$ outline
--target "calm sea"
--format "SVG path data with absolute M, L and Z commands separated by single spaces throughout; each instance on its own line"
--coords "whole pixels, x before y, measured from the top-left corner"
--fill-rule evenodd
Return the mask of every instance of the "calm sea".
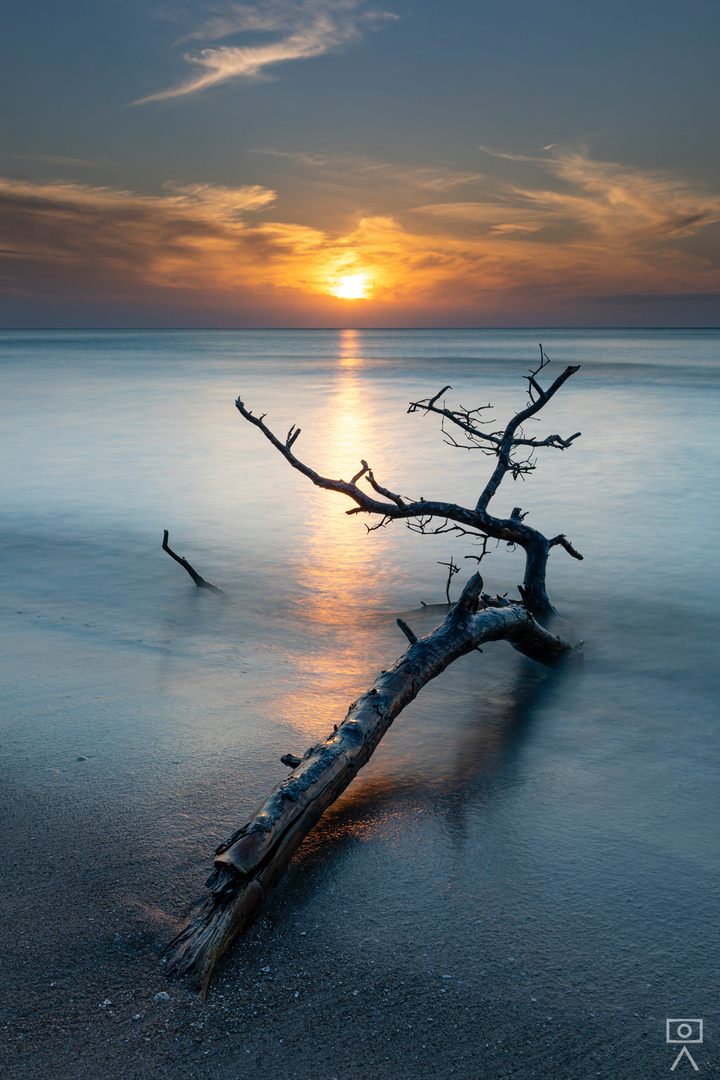
M 539 453 L 537 471 L 525 481 L 506 481 L 493 507 L 503 515 L 519 504 L 546 535 L 564 531 L 586 558 L 578 563 L 558 548 L 551 560 L 548 592 L 565 619 L 564 634 L 587 642 L 582 672 L 548 676 L 500 642 L 454 665 L 403 714 L 297 865 L 311 872 L 273 902 L 295 924 L 318 919 L 327 890 L 342 899 L 343 929 L 328 928 L 348 949 L 367 941 L 388 980 L 409 971 L 454 977 L 474 1004 L 503 999 L 549 1033 L 593 1016 L 637 1067 L 667 1068 L 658 1038 L 643 1058 L 639 1040 L 666 1016 L 704 1017 L 717 1025 L 717 901 L 720 740 L 717 705 L 720 332 L 716 331 L 84 331 L 2 332 L 2 629 L 7 665 L 2 750 L 4 777 L 28 789 L 74 793 L 80 814 L 119 813 L 143 840 L 149 876 L 159 850 L 191 869 L 199 893 L 212 850 L 286 772 L 278 759 L 325 736 L 358 694 L 404 650 L 397 616 L 424 633 L 443 618 L 445 571 L 437 563 L 453 557 L 470 573 L 473 546 L 449 536 L 422 539 L 398 525 L 370 533 L 341 498 L 318 491 L 292 470 L 233 406 L 238 395 L 280 435 L 299 424 L 298 455 L 321 472 L 348 480 L 366 457 L 380 482 L 405 495 L 473 504 L 492 464 L 486 456 L 446 446 L 436 420 L 407 412 L 408 402 L 451 384 L 448 402 L 493 406 L 498 425 L 525 402 L 524 377 L 543 344 L 552 361 L 548 379 L 572 362 L 583 365 L 534 426 L 543 433 L 583 431 L 572 450 Z M 493 548 L 481 567 L 487 590 L 511 593 L 522 578 L 521 554 Z M 200 590 L 160 549 L 165 528 L 172 547 L 227 592 L 224 599 Z

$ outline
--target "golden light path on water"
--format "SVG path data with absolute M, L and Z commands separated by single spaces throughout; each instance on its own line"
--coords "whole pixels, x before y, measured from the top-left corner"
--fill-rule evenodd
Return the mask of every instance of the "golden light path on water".
M 313 739 L 325 737 L 346 714 L 350 699 L 367 690 L 367 652 L 357 644 L 371 632 L 369 626 L 363 629 L 359 618 L 374 606 L 372 601 L 377 575 L 377 544 L 372 543 L 358 517 L 345 514 L 352 504 L 346 498 L 316 489 L 309 500 L 307 530 L 299 555 L 297 579 L 302 591 L 301 618 L 317 627 L 312 652 L 303 652 L 298 659 L 298 693 L 292 695 L 292 719 Z M 312 418 L 313 440 L 321 440 L 312 453 L 312 466 L 334 478 L 348 479 L 360 469 L 360 456 L 370 456 L 382 439 L 369 396 L 356 372 L 363 362 L 358 355 L 359 335 L 356 330 L 343 330 L 334 387 Z
M 310 493 L 306 535 L 296 565 L 297 582 L 303 588 L 299 614 L 307 629 L 302 650 L 294 654 L 292 678 L 277 698 L 278 712 L 295 731 L 287 736 L 296 743 L 287 748 L 301 755 L 309 745 L 323 741 L 345 717 L 349 704 L 368 689 L 381 668 L 390 666 L 407 647 L 395 624 L 396 613 L 388 611 L 382 600 L 383 569 L 393 556 L 385 547 L 392 533 L 366 534 L 364 516 L 346 516 L 350 501 L 318 489 Z M 492 698 L 483 694 L 474 666 L 466 665 L 453 673 L 451 700 L 459 718 L 473 714 L 477 722 L 465 725 L 460 718 L 454 740 L 438 740 L 438 731 L 456 727 L 446 716 L 447 703 L 437 685 L 426 689 L 419 710 L 415 707 L 411 726 L 399 723 L 361 781 L 344 792 L 341 806 L 328 813 L 311 845 L 341 832 L 362 838 L 367 814 L 375 820 L 380 812 L 389 837 L 403 821 L 403 808 L 395 800 L 400 791 L 420 805 L 430 790 L 459 787 L 490 769 L 525 717 L 525 698 L 511 677 Z M 348 480 L 359 469 L 362 456 L 372 465 L 387 457 L 388 437 L 378 404 L 361 373 L 362 365 L 360 334 L 352 329 L 343 332 L 333 388 L 314 414 L 307 434 L 315 446 L 303 458 L 325 475 Z M 419 634 L 427 633 L 446 616 L 443 605 L 414 613 L 412 621 Z

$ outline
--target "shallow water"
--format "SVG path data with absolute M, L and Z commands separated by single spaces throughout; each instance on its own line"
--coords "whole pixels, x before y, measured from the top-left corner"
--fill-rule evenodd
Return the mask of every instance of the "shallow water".
M 397 526 L 370 533 L 339 497 L 319 492 L 290 468 L 232 406 L 238 394 L 280 434 L 299 423 L 298 455 L 323 473 L 348 478 L 366 457 L 381 482 L 406 495 L 475 502 L 489 459 L 445 446 L 435 420 L 407 414 L 407 402 L 452 384 L 455 403 L 495 404 L 498 423 L 525 403 L 522 378 L 537 354 L 537 331 L 6 332 L 2 334 L 3 578 L 2 633 L 7 659 L 2 755 L 5 777 L 32 790 L 73 792 L 83 813 L 117 806 L 145 836 L 149 861 L 159 849 L 196 862 L 199 884 L 213 849 L 285 772 L 278 758 L 325 736 L 353 699 L 403 650 L 397 615 L 424 633 L 444 617 L 442 561 L 474 550 L 451 537 L 421 538 Z M 717 1021 L 716 917 L 720 748 L 717 726 L 718 525 L 716 417 L 720 376 L 719 331 L 542 331 L 556 374 L 569 362 L 583 367 L 546 410 L 537 432 L 584 433 L 569 452 L 546 451 L 527 482 L 507 481 L 493 505 L 503 515 L 519 503 L 542 532 L 565 532 L 586 558 L 581 564 L 557 549 L 549 573 L 549 593 L 566 620 L 564 633 L 587 641 L 583 671 L 549 676 L 499 643 L 457 663 L 410 705 L 300 858 L 303 889 L 279 893 L 275 909 L 299 924 L 323 912 L 327 887 L 343 897 L 342 950 L 372 947 L 389 980 L 406 971 L 451 973 L 475 1004 L 504 992 L 510 1008 L 566 1025 L 582 1015 L 643 1028 L 664 1069 L 663 1017 L 704 1015 L 710 1036 Z M 522 573 L 520 554 L 494 549 L 481 567 L 488 591 L 513 590 Z M 224 599 L 202 591 L 159 549 L 165 527 L 172 546 L 227 592 Z

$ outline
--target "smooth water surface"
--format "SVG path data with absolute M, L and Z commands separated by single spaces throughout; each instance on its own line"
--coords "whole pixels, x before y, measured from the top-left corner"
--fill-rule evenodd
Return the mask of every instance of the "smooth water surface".
M 349 479 L 366 457 L 380 482 L 405 495 L 474 504 L 491 466 L 490 458 L 444 445 L 437 419 L 407 413 L 407 403 L 451 385 L 447 402 L 493 406 L 498 426 L 526 402 L 523 378 L 539 352 L 533 331 L 327 331 L 6 332 L 2 334 L 2 631 L 6 657 L 3 768 L 6 778 L 31 790 L 73 792 L 83 813 L 122 806 L 145 835 L 149 862 L 157 849 L 195 860 L 199 887 L 213 849 L 286 772 L 278 758 L 325 736 L 377 673 L 404 650 L 397 615 L 424 633 L 444 617 L 444 562 L 452 556 L 470 573 L 473 545 L 449 536 L 421 538 L 397 524 L 368 534 L 362 516 L 346 516 L 343 498 L 313 489 L 234 409 L 238 395 L 283 438 L 294 422 L 303 429 L 294 451 L 320 472 Z M 587 641 L 583 671 L 550 676 L 500 643 L 454 665 L 409 707 L 299 859 L 317 883 L 280 902 L 288 917 L 312 920 L 323 908 L 326 885 L 344 899 L 339 949 L 372 948 L 389 981 L 408 970 L 432 973 L 434 995 L 452 989 L 436 982 L 448 971 L 475 1004 L 506 994 L 507 1008 L 535 1015 L 543 1030 L 600 1015 L 611 1039 L 624 1024 L 629 1062 L 642 1036 L 668 1015 L 717 1017 L 717 963 L 708 943 L 716 937 L 720 752 L 717 709 L 718 388 L 720 381 L 720 331 L 542 331 L 552 379 L 569 362 L 583 365 L 533 426 L 533 433 L 583 433 L 571 450 L 540 452 L 537 471 L 525 481 L 506 480 L 492 507 L 503 515 L 519 504 L 548 536 L 564 531 L 585 557 L 579 563 L 557 548 L 549 569 L 549 594 L 564 617 L 563 634 Z M 481 566 L 487 590 L 514 593 L 523 571 L 520 553 L 494 548 Z M 227 592 L 224 599 L 198 589 L 160 549 L 165 527 L 172 546 Z

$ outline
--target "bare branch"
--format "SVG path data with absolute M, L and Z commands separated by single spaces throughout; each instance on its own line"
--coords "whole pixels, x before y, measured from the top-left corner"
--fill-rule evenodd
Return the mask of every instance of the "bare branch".
M 456 533 L 460 535 L 479 535 L 473 530 L 465 529 L 456 524 L 451 525 L 447 519 L 441 525 L 430 528 L 430 524 L 434 520 L 433 516 L 423 516 L 405 523 L 410 531 L 416 532 L 422 535 L 441 535 L 447 533 Z
M 404 620 L 399 617 L 396 621 L 398 626 L 406 636 L 406 637 L 412 646 L 418 639 L 416 635 Z
M 533 375 L 528 376 L 529 387 L 531 388 L 530 392 L 530 396 L 531 400 L 535 400 L 532 396 L 532 389 L 535 390 L 540 400 L 543 400 L 545 396 L 545 393 L 536 381 Z
M 559 535 L 550 540 L 548 546 L 551 548 L 555 546 L 561 546 L 573 557 L 578 560 L 582 561 L 584 557 L 573 546 L 567 539 L 564 534 L 559 534 Z
M 452 410 L 445 408 L 437 408 L 435 404 L 444 393 L 453 387 L 447 385 L 432 398 L 410 402 L 407 412 L 412 413 L 421 409 L 426 414 L 431 412 L 449 420 L 463 430 L 469 438 L 487 441 L 496 446 L 500 444 L 501 432 L 489 433 L 482 432 L 477 425 L 480 419 L 480 413 L 493 408 L 490 404 L 469 410 L 461 407 L 457 410 Z
M 493 596 L 483 593 L 481 598 L 485 605 L 490 608 L 501 609 L 516 606 L 523 606 L 521 601 L 512 599 L 508 599 L 506 594 Z
M 581 432 L 576 432 L 565 440 L 558 434 L 548 436 L 543 440 L 520 438 L 513 438 L 513 446 L 526 445 L 533 447 L 555 447 L 563 450 L 569 447 L 575 439 L 581 436 Z
M 540 361 L 527 377 L 531 402 L 513 417 L 502 431 L 483 430 L 481 414 L 489 407 L 450 409 L 438 406 L 437 402 L 451 386 L 445 386 L 432 397 L 410 403 L 408 411 L 436 412 L 441 418 L 446 443 L 495 455 L 498 461 L 474 508 L 441 501 L 408 500 L 379 483 L 365 460 L 349 482 L 323 476 L 296 457 L 291 449 L 298 434 L 293 424 L 283 443 L 264 422 L 264 414 L 258 418 L 238 398 L 236 405 L 242 416 L 259 429 L 291 466 L 309 479 L 315 486 L 343 494 L 355 503 L 345 514 L 367 513 L 380 519 L 378 523 L 366 527 L 368 532 L 383 528 L 393 520 L 404 519 L 409 530 L 426 535 L 452 533 L 485 541 L 488 537 L 524 549 L 526 558 L 524 594 L 529 609 L 537 614 L 549 614 L 554 611 L 545 590 L 545 576 L 548 553 L 555 544 L 525 523 L 519 509 L 506 520 L 489 514 L 488 506 L 506 474 L 510 473 L 515 480 L 523 479 L 537 467 L 532 452 L 541 448 L 567 449 L 579 435 L 579 431 L 568 438 L 555 434 L 540 438 L 526 437 L 521 426 L 535 417 L 580 366 L 571 364 L 544 390 L 537 377 L 550 361 L 540 346 Z M 463 432 L 467 443 L 463 444 L 445 430 L 445 419 Z M 522 447 L 528 448 L 528 456 L 519 458 L 516 452 Z M 357 484 L 364 476 L 371 491 Z
M 479 564 L 487 555 L 492 554 L 487 549 L 488 543 L 491 537 L 485 536 L 482 539 L 482 550 L 479 556 L 473 554 L 464 556 L 465 559 L 470 559 L 474 560 Z
M 376 482 L 372 470 L 369 470 L 366 477 L 367 481 L 375 491 L 392 500 L 402 510 L 406 509 L 406 505 L 402 498 Z
M 327 490 L 333 490 L 348 496 L 355 501 L 360 509 L 373 513 L 385 514 L 398 507 L 390 507 L 371 498 L 357 486 L 356 480 L 368 470 L 364 468 L 351 483 L 341 480 L 334 480 L 323 476 L 307 466 L 292 453 L 291 446 L 298 433 L 291 439 L 292 427 L 285 442 L 281 442 L 263 421 L 266 414 L 256 418 L 239 397 L 236 401 L 236 407 L 243 417 L 255 426 L 259 428 L 276 449 L 282 454 L 292 467 L 306 476 L 317 486 Z
M 539 344 L 540 356 L 540 361 L 537 367 L 531 370 L 527 378 L 529 385 L 529 394 L 532 401 L 532 390 L 534 389 L 541 401 L 545 398 L 546 393 L 536 381 L 535 376 L 551 362 L 544 351 L 542 344 Z
M 428 400 L 428 406 L 430 407 L 434 406 L 438 399 L 448 390 L 452 389 L 452 386 L 448 384 L 439 391 L 433 398 Z
M 209 898 L 190 924 L 170 942 L 165 951 L 165 974 L 171 978 L 189 977 L 205 998 L 216 961 L 249 923 L 265 897 L 278 882 L 296 850 L 327 808 L 338 798 L 369 759 L 394 720 L 423 687 L 456 660 L 487 642 L 504 639 L 523 654 L 551 668 L 576 654 L 570 645 L 544 630 L 521 605 L 505 602 L 483 605 L 481 576 L 476 573 L 466 586 L 455 608 L 432 634 L 414 642 L 395 665 L 378 676 L 370 689 L 351 705 L 345 718 L 324 741 L 312 747 L 293 769 L 292 773 L 274 788 L 257 812 L 216 849 L 213 873 L 208 880 Z M 285 755 L 287 765 L 298 760 L 295 755 Z
M 365 525 L 366 529 L 368 533 L 378 530 L 385 527 L 392 519 L 386 514 L 379 522 L 371 526 Z
M 209 582 L 196 572 L 189 562 L 185 558 L 178 555 L 170 549 L 168 542 L 169 538 L 169 534 L 168 530 L 164 530 L 162 549 L 184 568 L 199 588 L 203 588 L 221 595 L 225 595 L 222 589 L 215 585 Z
M 506 427 L 498 452 L 498 462 L 492 475 L 476 504 L 476 512 L 484 512 L 506 473 L 514 468 L 510 455 L 515 443 L 515 433 L 527 419 L 539 412 L 571 376 L 579 370 L 579 365 L 570 365 L 564 371 L 539 398 L 513 417 Z M 532 373 L 533 378 L 548 362 L 541 348 L 541 364 Z M 515 478 L 520 474 L 515 472 Z
M 441 429 L 444 437 L 443 442 L 447 445 L 455 448 L 467 450 L 478 450 L 482 453 L 488 455 L 497 455 L 497 445 L 485 445 L 481 442 L 459 442 L 452 433 L 447 432 L 443 426 Z
M 365 460 L 361 459 L 361 468 L 352 478 L 350 482 L 352 484 L 356 484 L 359 479 L 367 472 L 369 471 L 369 466 Z
M 379 485 L 375 481 L 371 484 L 378 493 L 384 495 L 390 502 L 381 501 L 372 497 L 357 485 L 357 480 L 371 469 L 365 469 L 366 461 L 362 461 L 363 469 L 349 482 L 340 479 L 336 480 L 321 475 L 297 458 L 287 444 L 278 439 L 263 421 L 263 417 L 257 417 L 247 408 L 239 397 L 236 402 L 236 407 L 243 417 L 261 430 L 270 443 L 279 451 L 292 467 L 310 479 L 315 486 L 340 493 L 352 499 L 357 505 L 345 513 L 350 514 L 365 512 L 381 516 L 385 519 L 384 524 L 393 519 L 426 516 L 449 518 L 455 520 L 469 528 L 476 526 L 475 515 L 472 510 L 451 503 L 439 502 L 428 502 L 423 499 L 406 503 L 402 498 Z
M 451 556 L 450 562 L 446 562 L 438 561 L 438 565 L 448 567 L 449 571 L 446 586 L 446 591 L 447 603 L 451 604 L 449 591 L 451 582 L 454 575 L 460 572 L 460 567 L 456 564 Z
M 301 429 L 299 427 L 296 431 L 294 424 L 289 431 L 287 436 L 285 445 L 287 449 L 290 449 L 301 433 Z

